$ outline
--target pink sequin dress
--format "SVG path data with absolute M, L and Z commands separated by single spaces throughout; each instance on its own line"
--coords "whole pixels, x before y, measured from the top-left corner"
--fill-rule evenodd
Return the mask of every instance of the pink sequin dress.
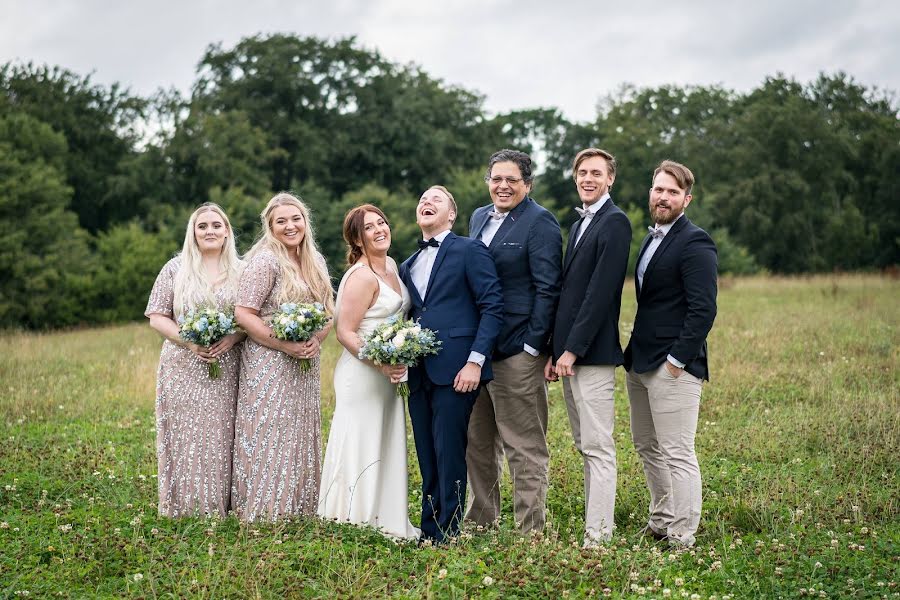
M 156 417 L 159 514 L 170 517 L 202 514 L 225 516 L 230 506 L 232 455 L 240 353 L 240 343 L 220 358 L 221 376 L 216 379 L 209 378 L 207 365 L 188 349 L 166 340 L 163 344 L 159 362 L 156 395 Z M 174 319 L 174 280 L 182 261 L 177 257 L 170 260 L 159 273 L 150 295 L 145 315 L 157 313 Z M 223 308 L 233 305 L 235 290 L 223 287 L 216 292 L 217 305 Z
M 298 360 L 286 354 L 259 344 L 248 338 L 244 343 L 241 356 L 240 381 L 235 430 L 232 507 L 242 520 L 273 519 L 289 515 L 314 515 L 317 507 L 321 469 L 320 462 L 320 363 L 318 358 L 312 359 L 312 369 L 302 371 Z M 281 283 L 281 271 L 274 254 L 265 250 L 256 255 L 243 271 L 236 305 L 259 310 L 259 315 L 264 321 L 279 309 L 277 299 Z M 311 297 L 294 299 L 298 302 L 313 302 Z

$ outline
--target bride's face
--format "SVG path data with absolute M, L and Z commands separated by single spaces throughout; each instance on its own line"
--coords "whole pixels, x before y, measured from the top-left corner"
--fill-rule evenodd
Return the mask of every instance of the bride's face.
M 391 234 L 389 225 L 379 214 L 372 212 L 367 212 L 364 217 L 363 234 L 363 241 L 366 251 L 370 253 L 386 254 L 390 247 L 391 241 Z

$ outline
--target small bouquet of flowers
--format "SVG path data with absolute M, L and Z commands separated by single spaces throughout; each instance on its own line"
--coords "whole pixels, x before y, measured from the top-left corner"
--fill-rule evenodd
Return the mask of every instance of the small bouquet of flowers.
M 300 342 L 308 341 L 316 332 L 322 330 L 332 318 L 326 313 L 323 303 L 285 303 L 280 305 L 280 310 L 272 315 L 270 324 L 272 331 L 272 337 L 285 341 Z M 310 359 L 300 358 L 300 366 L 303 371 L 308 371 L 311 367 Z
M 360 359 L 371 359 L 376 365 L 385 364 L 395 365 L 402 364 L 408 367 L 414 365 L 420 357 L 438 354 L 441 344 L 433 331 L 422 327 L 415 321 L 404 319 L 398 314 L 389 318 L 364 339 L 358 355 Z M 398 384 L 398 394 L 405 400 L 409 398 L 410 391 L 405 379 Z
M 214 307 L 202 306 L 188 309 L 187 313 L 178 317 L 179 335 L 184 340 L 204 347 L 208 347 L 225 337 L 237 331 L 233 310 L 220 310 Z M 217 379 L 221 374 L 221 367 L 217 360 L 208 364 L 208 373 L 210 378 Z

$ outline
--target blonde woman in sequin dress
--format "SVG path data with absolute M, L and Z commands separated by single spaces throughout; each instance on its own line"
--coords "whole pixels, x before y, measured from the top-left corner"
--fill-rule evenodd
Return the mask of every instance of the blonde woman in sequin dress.
M 226 516 L 230 506 L 232 454 L 239 365 L 239 344 L 244 338 L 243 332 L 229 335 L 210 347 L 203 347 L 180 340 L 176 318 L 190 308 L 201 305 L 214 305 L 220 308 L 230 308 L 235 301 L 241 263 L 236 252 L 233 233 L 227 216 L 219 206 L 209 203 L 201 205 L 189 218 L 182 252 L 163 267 L 152 290 L 145 313 L 150 318 L 150 325 L 164 337 L 158 371 L 156 409 L 159 509 L 161 515 L 172 517 L 200 514 Z M 221 376 L 215 380 L 209 377 L 207 363 L 218 360 L 221 366 Z
M 232 506 L 242 520 L 275 519 L 280 516 L 316 514 L 320 479 L 320 346 L 331 327 L 319 332 L 306 342 L 288 342 L 273 338 L 267 320 L 285 302 L 321 302 L 333 313 L 333 292 L 325 263 L 315 244 L 307 207 L 297 198 L 287 193 L 279 193 L 271 199 L 261 214 L 262 235 L 247 255 L 247 265 L 241 278 L 236 307 L 236 319 L 250 336 L 242 349 L 234 453 Z M 306 371 L 300 368 L 299 358 L 312 359 L 312 368 Z
M 397 395 L 395 385 L 407 371 L 405 366 L 377 365 L 357 358 L 364 337 L 394 314 L 405 315 L 411 303 L 409 293 L 399 278 L 396 265 L 387 254 L 391 243 L 391 231 L 385 215 L 375 206 L 363 205 L 350 210 L 344 220 L 343 236 L 348 245 L 348 269 L 341 282 L 338 293 L 335 324 L 337 339 L 345 348 L 336 365 L 334 373 L 335 409 L 325 455 L 318 514 L 323 518 L 379 528 L 387 536 L 403 539 L 416 539 L 420 533 L 408 520 L 407 440 L 404 402 Z

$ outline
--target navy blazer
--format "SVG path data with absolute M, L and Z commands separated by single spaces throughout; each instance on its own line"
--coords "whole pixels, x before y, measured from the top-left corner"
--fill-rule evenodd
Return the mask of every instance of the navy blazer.
M 435 385 L 451 385 L 457 374 L 467 362 L 471 350 L 486 356 L 481 373 L 483 382 L 492 379 L 490 358 L 503 321 L 503 306 L 501 288 L 493 261 L 485 246 L 480 242 L 456 235 L 450 232 L 440 245 L 431 272 L 425 298 L 421 298 L 411 278 L 410 268 L 419 255 L 419 250 L 400 265 L 400 276 L 409 291 L 412 300 L 410 318 L 419 320 L 421 326 L 434 330 L 442 345 L 439 355 L 426 357 L 421 366 Z M 419 388 L 421 375 L 418 366 L 409 369 L 409 382 L 411 391 Z
M 562 242 L 560 226 L 553 215 L 527 196 L 523 201 L 507 214 L 488 247 L 495 263 L 503 293 L 504 319 L 493 356 L 497 361 L 522 352 L 525 344 L 539 351 L 546 351 L 559 296 L 562 255 Z M 477 240 L 488 221 L 493 203 L 475 210 L 469 222 L 470 237 Z
M 575 222 L 570 233 L 563 269 L 562 289 L 553 332 L 553 358 L 558 359 L 566 349 L 576 355 L 576 365 L 620 365 L 623 361 L 618 325 L 623 285 L 626 274 L 632 234 L 630 222 L 624 212 L 609 198 L 591 219 L 579 242 L 575 245 L 576 231 L 584 219 Z
M 717 253 L 715 244 L 706 232 L 692 223 L 685 215 L 677 219 L 656 250 L 646 269 L 643 280 L 643 288 L 639 286 L 636 268 L 635 283 L 637 310 L 632 335 L 625 353 L 625 369 L 645 373 L 659 367 L 669 354 L 685 364 L 685 370 L 701 379 L 709 379 L 706 338 L 713 325 L 717 310 Z M 638 259 L 638 265 L 651 239 L 649 235 L 643 241 Z

